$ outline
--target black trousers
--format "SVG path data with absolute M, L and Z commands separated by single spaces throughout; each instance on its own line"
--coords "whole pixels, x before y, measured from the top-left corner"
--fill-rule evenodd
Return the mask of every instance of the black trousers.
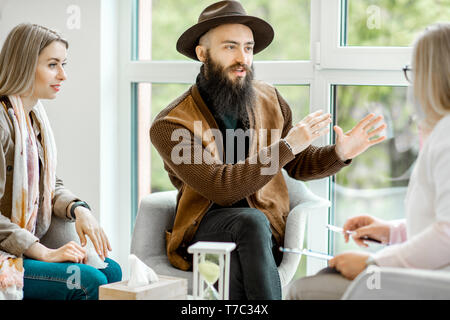
M 281 285 L 277 268 L 282 258 L 272 234 L 269 221 L 261 211 L 253 208 L 221 208 L 209 211 L 202 220 L 196 233 L 191 243 L 202 241 L 236 242 L 236 249 L 231 252 L 229 296 L 231 300 L 281 300 Z

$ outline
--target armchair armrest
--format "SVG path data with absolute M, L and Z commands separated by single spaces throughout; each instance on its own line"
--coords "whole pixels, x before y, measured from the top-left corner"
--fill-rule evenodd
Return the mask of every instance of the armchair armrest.
M 304 182 L 290 178 L 283 169 L 283 173 L 288 187 L 290 200 L 291 210 L 287 218 L 284 243 L 284 246 L 288 248 L 303 248 L 304 236 L 307 214 L 313 209 L 328 207 L 331 205 L 329 201 L 314 194 L 309 190 Z M 282 288 L 288 285 L 292 279 L 298 267 L 301 258 L 300 254 L 284 253 L 282 261 L 278 268 Z
M 131 246 L 131 252 L 144 262 L 150 266 L 150 257 L 166 256 L 165 239 L 165 235 L 164 231 L 172 228 L 175 216 L 177 190 L 174 191 L 170 191 L 153 193 L 146 196 L 141 200 L 133 232 Z
M 302 204 L 304 208 L 308 208 L 313 209 L 323 207 L 330 207 L 331 203 L 328 200 L 318 196 L 311 192 L 304 182 L 290 177 L 284 169 L 282 171 L 287 185 L 289 194 L 290 202 L 290 207 L 292 211 L 297 205 Z
M 447 270 L 433 270 L 394 268 L 370 266 L 356 278 L 352 282 L 347 289 L 342 297 L 343 300 L 373 300 L 377 299 L 390 300 L 413 300 L 417 299 L 424 300 L 429 300 L 450 299 L 450 272 Z
M 58 217 L 59 216 L 52 215 L 50 224 L 49 228 L 44 236 L 40 240 L 41 244 L 49 248 L 54 249 L 60 248 L 62 246 L 71 241 L 76 241 L 74 242 L 80 243 L 79 237 L 75 229 L 75 223 L 72 221 Z

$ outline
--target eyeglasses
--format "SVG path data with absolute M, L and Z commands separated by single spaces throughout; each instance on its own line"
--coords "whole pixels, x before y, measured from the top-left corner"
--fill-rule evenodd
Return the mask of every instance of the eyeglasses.
M 408 65 L 406 65 L 406 66 L 402 68 L 402 69 L 404 73 L 404 75 L 406 79 L 409 83 L 412 83 L 413 77 L 413 72 L 412 74 L 413 69 Z

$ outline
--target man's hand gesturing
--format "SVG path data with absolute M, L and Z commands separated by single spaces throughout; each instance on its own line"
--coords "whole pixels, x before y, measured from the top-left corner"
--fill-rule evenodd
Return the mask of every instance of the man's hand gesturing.
M 331 113 L 323 114 L 323 110 L 320 110 L 310 114 L 298 123 L 290 130 L 285 138 L 287 142 L 291 147 L 293 152 L 295 155 L 299 153 L 308 147 L 313 141 L 321 136 L 326 134 L 330 131 L 328 126 L 331 122 Z

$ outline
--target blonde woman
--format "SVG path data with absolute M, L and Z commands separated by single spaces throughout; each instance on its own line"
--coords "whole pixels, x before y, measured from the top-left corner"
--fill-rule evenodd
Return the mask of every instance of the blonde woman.
M 366 215 L 353 217 L 347 220 L 344 226 L 344 231 L 350 230 L 356 232 L 352 236 L 355 242 L 361 246 L 366 246 L 362 240 L 365 236 L 381 241 L 389 246 L 372 255 L 364 252 L 346 252 L 338 255 L 329 261 L 329 268 L 314 276 L 300 279 L 290 288 L 288 299 L 339 299 L 353 279 L 357 276 L 369 265 L 373 264 L 382 267 L 390 267 L 450 270 L 450 140 L 448 136 L 450 129 L 450 23 L 441 23 L 429 27 L 414 43 L 412 66 L 404 68 L 405 76 L 413 84 L 414 96 L 420 107 L 418 114 L 421 120 L 419 125 L 423 141 L 423 145 L 410 180 L 405 201 L 406 220 L 385 221 Z M 346 234 L 346 242 L 350 239 Z
M 79 199 L 63 186 L 62 181 L 56 177 L 56 147 L 52 131 L 41 100 L 48 99 L 55 99 L 62 83 L 66 80 L 65 67 L 68 43 L 55 32 L 44 27 L 30 24 L 20 24 L 9 33 L 0 54 L 0 228 L 0 297 L 7 297 L 14 289 L 20 291 L 25 299 L 98 299 L 98 286 L 110 282 L 121 281 L 121 270 L 118 264 L 106 256 L 111 249 L 107 236 L 92 214 L 88 205 Z M 48 230 L 53 215 L 66 219 L 75 220 L 75 226 L 82 244 L 71 242 L 57 249 L 49 249 L 38 241 Z M 86 235 L 90 238 L 99 255 L 109 265 L 104 269 L 99 269 L 83 264 L 86 260 Z M 79 271 L 79 283 L 67 279 L 74 274 L 74 270 Z M 75 264 L 79 269 L 68 268 Z

